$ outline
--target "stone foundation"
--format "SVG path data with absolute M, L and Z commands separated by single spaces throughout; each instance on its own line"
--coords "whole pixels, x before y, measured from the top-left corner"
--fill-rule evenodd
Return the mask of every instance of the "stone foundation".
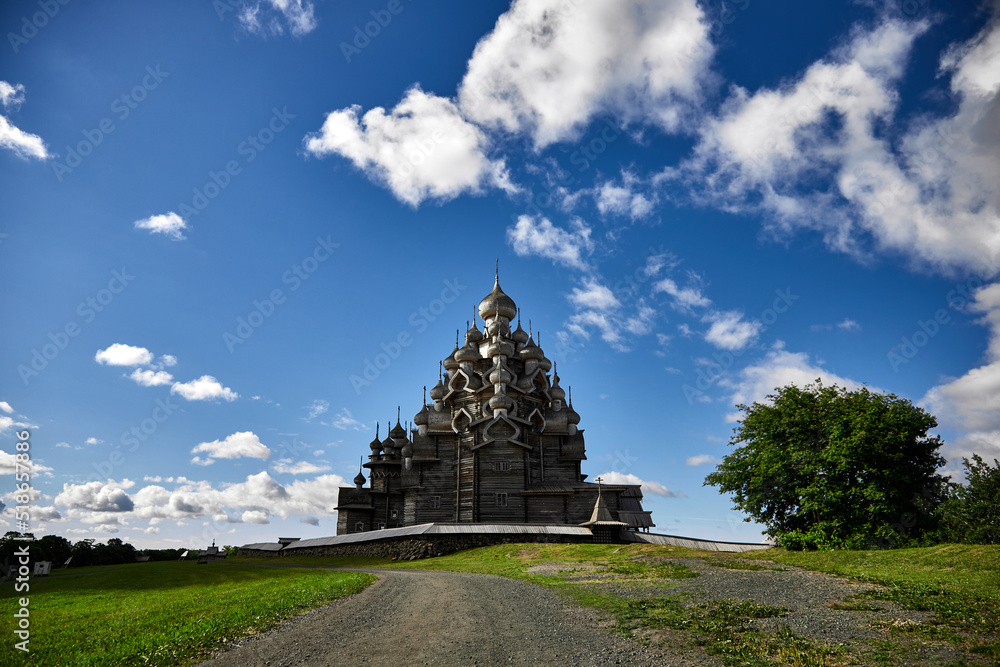
M 545 543 L 571 542 L 576 543 L 588 542 L 592 540 L 568 536 L 536 534 L 464 534 L 460 535 L 427 535 L 416 538 L 400 538 L 378 539 L 346 544 L 284 549 L 280 551 L 268 551 L 240 548 L 237 555 L 251 557 L 312 556 L 339 556 L 385 558 L 396 560 L 412 560 L 449 554 L 457 551 L 501 544 L 530 542 Z

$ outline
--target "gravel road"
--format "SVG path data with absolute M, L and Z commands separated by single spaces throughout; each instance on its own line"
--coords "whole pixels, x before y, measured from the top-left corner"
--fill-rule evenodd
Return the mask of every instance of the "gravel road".
M 646 647 L 597 627 L 599 619 L 595 611 L 563 602 L 556 593 L 524 582 L 487 575 L 398 570 L 373 570 L 380 579 L 361 593 L 291 619 L 266 635 L 246 640 L 235 648 L 211 660 L 200 663 L 200 667 L 379 665 L 536 665 L 540 666 L 593 665 L 719 665 L 706 655 L 682 657 L 665 648 Z

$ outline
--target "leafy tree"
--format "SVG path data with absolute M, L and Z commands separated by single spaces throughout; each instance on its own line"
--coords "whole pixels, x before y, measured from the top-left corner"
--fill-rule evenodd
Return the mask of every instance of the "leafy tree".
M 933 511 L 945 495 L 946 481 L 934 472 L 946 461 L 937 452 L 942 443 L 939 438 L 926 435 L 937 424 L 934 417 L 905 399 L 874 392 L 865 387 L 852 391 L 835 385 L 825 388 L 819 380 L 803 389 L 791 384 L 768 396 L 770 404 L 737 405 L 744 414 L 729 443 L 737 448 L 723 459 L 715 471 L 706 477 L 705 484 L 733 494 L 734 506 L 768 528 L 768 533 L 786 548 L 870 548 L 915 543 L 934 525 Z
M 977 454 L 973 454 L 972 460 L 962 458 L 968 485 L 953 485 L 952 493 L 939 509 L 942 541 L 976 544 L 1000 544 L 1000 461 L 994 459 L 992 468 Z
M 40 560 L 51 561 L 54 567 L 61 567 L 72 554 L 72 545 L 67 539 L 56 535 L 45 535 L 31 545 L 32 552 L 35 554 L 35 559 Z

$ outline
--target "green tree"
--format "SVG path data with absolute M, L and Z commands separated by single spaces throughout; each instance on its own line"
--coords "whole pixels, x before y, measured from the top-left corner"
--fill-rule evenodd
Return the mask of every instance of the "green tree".
M 972 461 L 963 457 L 967 485 L 952 485 L 952 493 L 939 509 L 942 541 L 976 544 L 1000 544 L 1000 461 L 994 459 L 992 468 L 977 454 L 973 454 Z
M 715 471 L 706 477 L 705 484 L 719 487 L 721 492 L 733 494 L 734 507 L 768 528 L 768 533 L 786 548 L 873 548 L 915 543 L 935 524 L 933 511 L 945 496 L 946 480 L 935 472 L 946 461 L 937 453 L 942 441 L 927 432 L 937 424 L 935 418 L 907 400 L 862 388 L 852 391 L 835 385 L 825 388 L 819 380 L 803 389 L 791 384 L 768 396 L 769 404 L 737 405 L 743 415 L 729 443 L 737 448 L 723 459 Z

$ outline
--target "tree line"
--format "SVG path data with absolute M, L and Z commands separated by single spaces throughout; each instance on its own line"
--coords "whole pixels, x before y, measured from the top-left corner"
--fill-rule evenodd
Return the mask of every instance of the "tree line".
M 71 556 L 70 567 L 123 564 L 136 562 L 140 557 L 148 557 L 148 561 L 178 560 L 187 549 L 136 549 L 133 545 L 118 538 L 111 538 L 105 543 L 98 542 L 92 537 L 72 543 L 66 538 L 56 535 L 46 535 L 29 542 L 13 539 L 23 536 L 15 531 L 8 531 L 0 540 L 0 563 L 9 565 L 14 562 L 13 553 L 25 544 L 30 544 L 29 552 L 32 562 L 43 561 L 51 561 L 53 567 L 62 567 Z M 234 547 L 227 546 L 221 548 L 227 552 Z M 35 537 L 29 533 L 24 536 Z M 195 553 L 199 550 L 189 550 Z

